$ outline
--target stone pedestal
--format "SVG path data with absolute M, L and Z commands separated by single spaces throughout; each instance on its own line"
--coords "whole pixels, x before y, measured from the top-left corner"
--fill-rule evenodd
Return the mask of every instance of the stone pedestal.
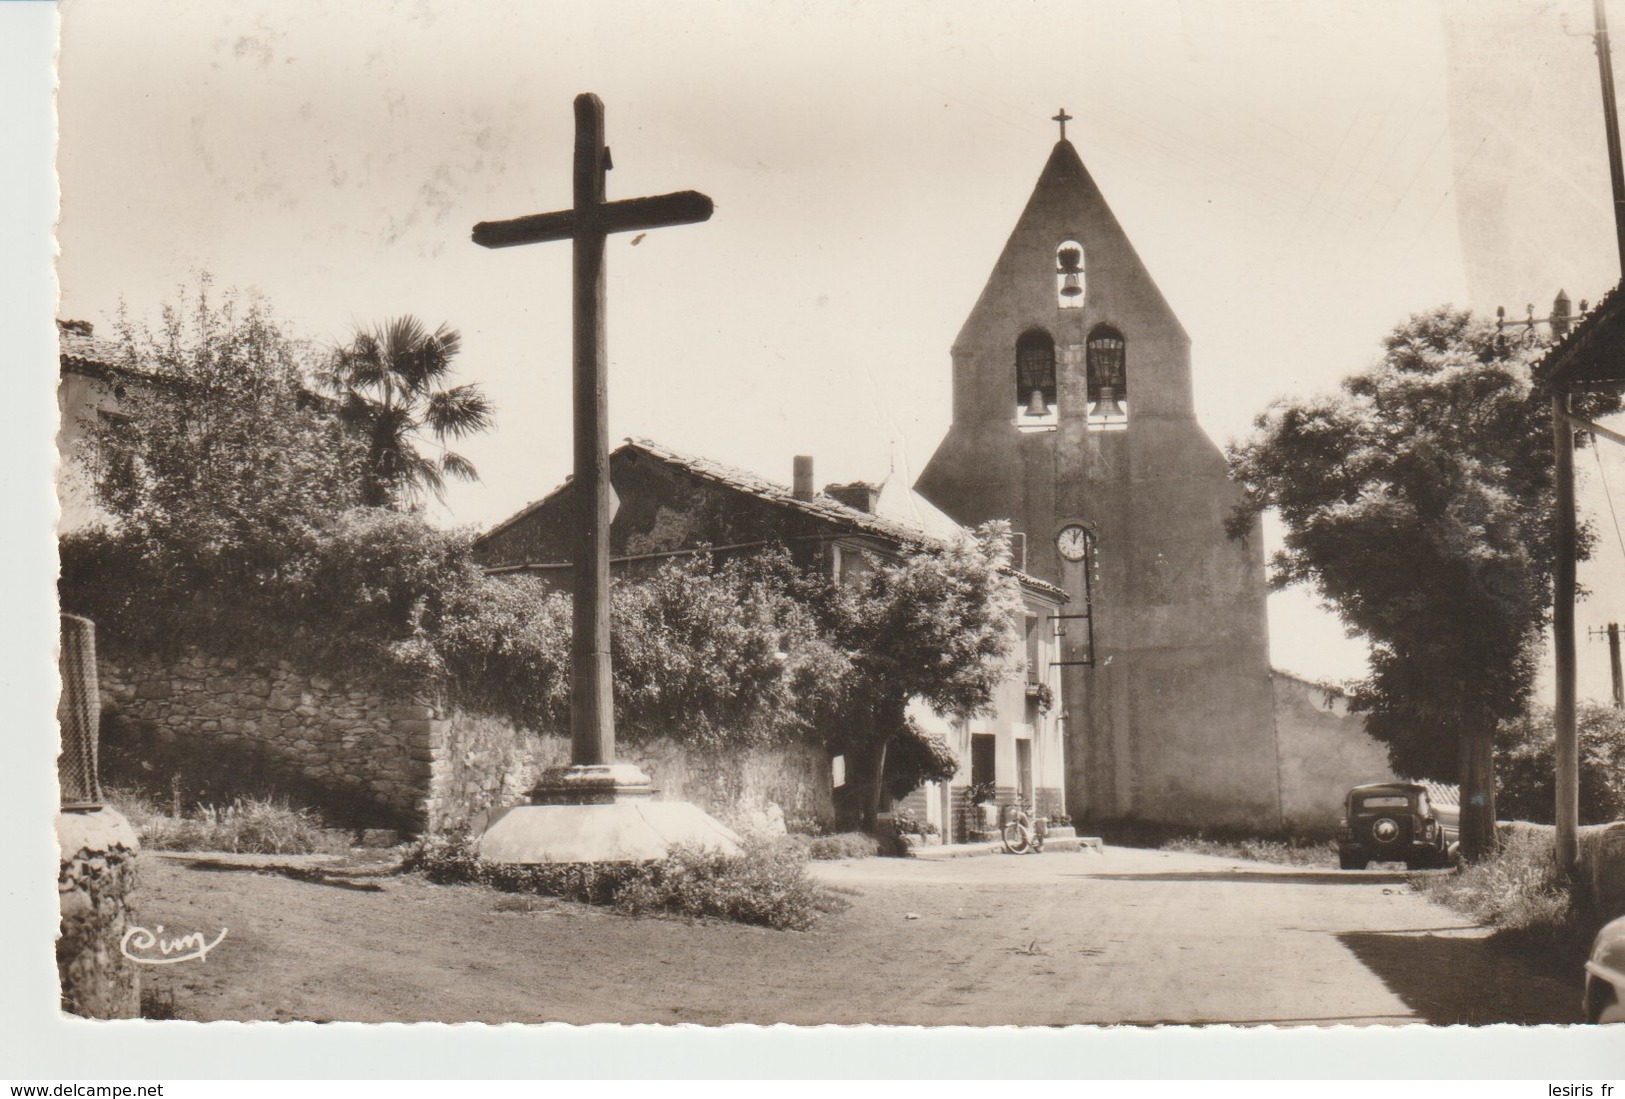
M 579 765 L 545 771 L 530 796 L 533 805 L 594 805 L 651 799 L 655 792 L 651 779 L 633 764 Z
M 122 953 L 121 942 L 129 926 L 128 895 L 134 887 L 138 844 L 134 830 L 123 816 L 110 808 L 60 813 L 56 824 L 60 850 L 59 895 L 61 927 L 56 949 L 63 1012 L 98 1019 L 137 1018 L 140 1006 L 139 981 L 135 966 Z
M 547 772 L 531 796 L 532 803 L 494 811 L 479 842 L 479 856 L 491 862 L 523 864 L 650 861 L 662 858 L 675 846 L 704 847 L 735 854 L 742 849 L 740 837 L 691 803 L 653 800 L 654 789 L 648 777 L 631 764 L 572 766 Z

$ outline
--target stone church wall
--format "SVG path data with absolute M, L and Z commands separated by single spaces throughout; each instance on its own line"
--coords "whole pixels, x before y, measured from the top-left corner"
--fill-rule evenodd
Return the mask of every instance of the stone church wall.
M 1354 785 L 1394 778 L 1385 748 L 1366 733 L 1362 716 L 1351 713 L 1342 694 L 1276 669 L 1271 676 L 1275 698 L 1275 716 L 1280 776 L 1282 825 L 1288 831 L 1297 834 L 1331 833 L 1342 815 L 1344 795 Z
M 273 785 L 355 821 L 413 831 L 446 831 L 477 825 L 487 809 L 521 801 L 544 768 L 569 762 L 569 738 L 528 732 L 496 719 L 384 696 L 372 690 L 297 671 L 286 663 L 254 667 L 229 658 L 192 654 L 171 662 L 103 663 L 99 670 L 105 744 L 131 755 L 189 756 L 205 765 L 212 759 L 251 770 L 255 785 Z M 724 822 L 746 831 L 783 831 L 786 821 L 828 826 L 834 818 L 828 761 L 821 749 L 802 746 L 700 749 L 661 739 L 642 746 L 623 746 L 622 759 L 638 764 L 655 779 L 659 798 L 693 801 Z

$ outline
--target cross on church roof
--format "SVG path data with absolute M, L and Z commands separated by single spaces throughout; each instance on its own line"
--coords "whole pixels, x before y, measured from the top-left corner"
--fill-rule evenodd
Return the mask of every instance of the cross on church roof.
M 1060 125 L 1060 139 L 1064 141 L 1066 138 L 1065 130 L 1066 122 L 1072 120 L 1073 116 L 1068 115 L 1063 107 L 1056 116 L 1052 116 L 1052 120 L 1057 121 Z

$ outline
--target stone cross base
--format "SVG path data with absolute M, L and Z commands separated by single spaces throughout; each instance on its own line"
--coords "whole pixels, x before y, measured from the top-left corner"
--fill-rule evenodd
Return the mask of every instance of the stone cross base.
M 614 763 L 554 768 L 544 772 L 530 796 L 533 805 L 586 805 L 607 804 L 651 798 L 655 791 L 650 778 L 635 765 L 626 763 Z
M 492 862 L 522 864 L 650 861 L 665 857 L 674 846 L 701 847 L 737 854 L 742 848 L 740 837 L 690 802 L 655 801 L 646 796 L 631 799 L 584 804 L 552 804 L 522 805 L 494 811 L 479 843 L 479 857 Z

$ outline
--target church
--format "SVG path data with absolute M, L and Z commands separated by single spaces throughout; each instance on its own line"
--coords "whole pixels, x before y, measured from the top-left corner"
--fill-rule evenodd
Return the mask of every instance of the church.
M 1271 830 L 1330 823 L 1347 786 L 1388 776 L 1385 754 L 1335 696 L 1271 668 L 1262 537 L 1229 538 L 1224 522 L 1240 498 L 1220 451 L 1198 423 L 1193 403 L 1191 341 L 1066 135 L 1064 110 L 1061 134 L 988 280 L 952 346 L 952 425 L 915 485 L 918 492 L 961 524 L 1008 518 L 1026 548 L 1023 569 L 1068 591 L 1073 601 L 1054 621 L 1066 732 L 1068 809 L 1078 819 Z

